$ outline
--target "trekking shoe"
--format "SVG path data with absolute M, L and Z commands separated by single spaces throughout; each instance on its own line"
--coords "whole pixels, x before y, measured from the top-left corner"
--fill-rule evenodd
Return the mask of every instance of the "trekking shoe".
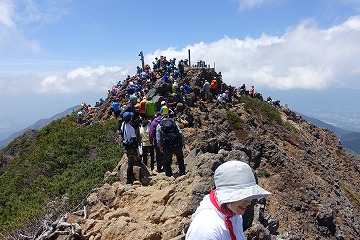
M 139 185 L 141 186 L 142 185 L 140 181 L 134 181 L 133 184 L 134 185 L 140 186 Z

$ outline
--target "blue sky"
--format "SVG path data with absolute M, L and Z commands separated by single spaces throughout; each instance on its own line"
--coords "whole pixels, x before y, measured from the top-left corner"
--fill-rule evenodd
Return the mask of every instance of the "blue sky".
M 111 88 L 112 84 L 125 78 L 126 74 L 135 74 L 135 67 L 141 64 L 138 55 L 140 51 L 144 52 L 146 62 L 150 64 L 156 56 L 164 55 L 170 58 L 185 59 L 190 48 L 192 63 L 202 59 L 221 72 L 225 82 L 238 86 L 243 83 L 255 85 L 255 90 L 267 94 L 275 94 L 273 98 L 281 99 L 282 103 L 288 103 L 293 110 L 315 112 L 317 102 L 310 100 L 307 93 L 325 94 L 335 88 L 341 88 L 341 93 L 351 90 L 344 96 L 356 99 L 360 85 L 360 1 L 356 0 L 194 0 L 171 1 L 157 0 L 150 1 L 131 0 L 0 0 L 0 100 L 3 104 L 0 116 L 0 135 L 5 135 L 17 128 L 27 126 L 42 118 L 47 118 L 83 101 L 93 104 L 101 97 L 105 97 L 107 89 Z M 308 99 L 301 99 L 306 95 Z

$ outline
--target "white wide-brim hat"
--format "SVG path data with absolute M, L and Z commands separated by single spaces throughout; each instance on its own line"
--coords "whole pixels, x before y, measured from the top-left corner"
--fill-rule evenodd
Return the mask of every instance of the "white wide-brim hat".
M 214 179 L 216 188 L 216 196 L 218 201 L 220 205 L 245 199 L 256 199 L 265 197 L 270 195 L 271 193 L 265 190 L 256 184 L 256 181 L 254 175 L 250 166 L 244 162 L 239 161 L 235 160 L 231 160 L 220 165 L 215 171 Z

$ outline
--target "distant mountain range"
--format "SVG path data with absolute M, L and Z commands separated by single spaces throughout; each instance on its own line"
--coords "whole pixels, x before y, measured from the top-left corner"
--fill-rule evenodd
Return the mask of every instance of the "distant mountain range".
M 76 106 L 69 108 L 62 112 L 57 114 L 50 118 L 46 119 L 42 119 L 36 122 L 32 125 L 26 128 L 12 134 L 9 137 L 2 141 L 0 141 L 0 150 L 7 146 L 7 145 L 17 137 L 20 136 L 28 130 L 30 129 L 34 129 L 39 130 L 50 123 L 54 120 L 56 120 L 66 116 L 70 113 L 71 113 L 72 109 L 77 109 L 81 106 L 80 105 L 76 105 Z
M 349 131 L 326 123 L 322 121 L 315 118 L 309 117 L 297 112 L 295 113 L 300 116 L 301 116 L 308 121 L 320 127 L 326 128 L 332 131 L 337 135 L 341 142 L 344 147 L 350 150 L 359 155 L 360 155 L 360 132 Z

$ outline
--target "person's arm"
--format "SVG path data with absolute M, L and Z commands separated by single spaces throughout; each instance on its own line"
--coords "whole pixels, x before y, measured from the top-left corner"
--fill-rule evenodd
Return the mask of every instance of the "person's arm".
M 132 127 L 130 128 L 132 128 L 130 132 L 130 136 L 133 144 L 133 146 L 137 148 L 139 145 L 138 141 L 137 140 L 135 129 Z
M 201 216 L 200 219 L 194 219 L 189 228 L 186 235 L 186 240 L 215 240 L 228 239 L 224 235 L 223 233 L 225 232 L 223 228 L 225 224 L 219 224 L 216 222 L 221 221 L 225 221 L 222 219 L 217 219 L 209 218 L 205 219 Z
M 186 146 L 185 145 L 184 139 L 184 135 L 180 128 L 178 124 L 176 124 L 179 131 L 181 135 L 181 142 L 182 140 L 181 144 L 182 142 L 182 147 Z
M 155 133 L 154 135 L 155 130 L 153 125 L 151 124 L 150 123 L 149 136 L 149 140 L 152 145 L 154 145 L 154 139 L 155 135 L 154 137 Z
M 161 129 L 160 123 L 159 123 L 156 128 L 156 135 L 157 145 L 160 149 L 162 153 L 163 149 L 162 144 L 163 146 L 161 139 L 161 132 L 160 127 Z

